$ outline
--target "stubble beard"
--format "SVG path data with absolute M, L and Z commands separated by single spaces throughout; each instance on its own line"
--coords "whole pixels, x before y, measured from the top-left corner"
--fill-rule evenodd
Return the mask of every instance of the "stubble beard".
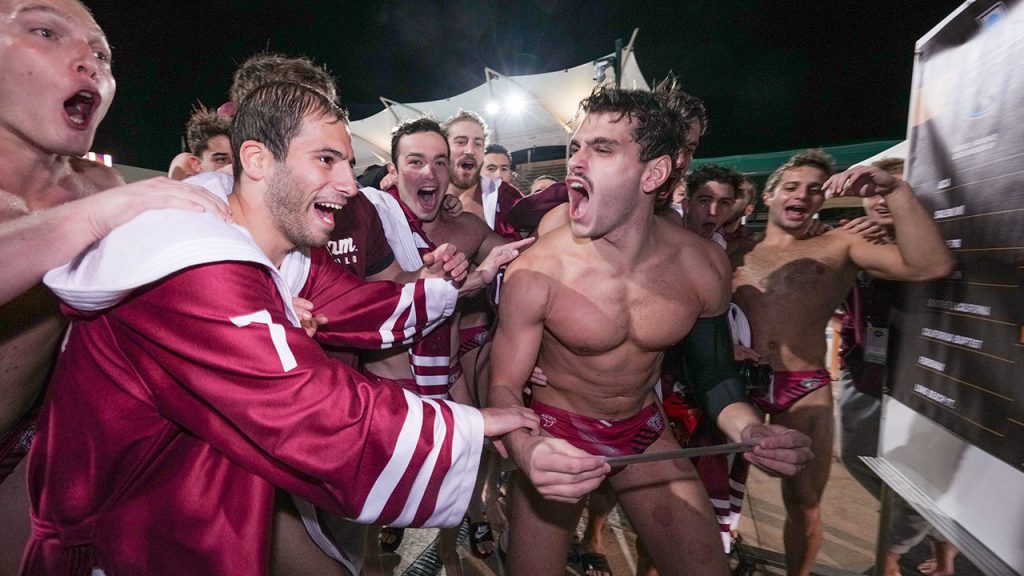
M 265 203 L 275 225 L 292 245 L 296 247 L 313 247 L 326 244 L 328 238 L 318 238 L 315 232 L 310 229 L 306 221 L 307 213 L 297 186 L 294 184 L 290 170 L 281 163 L 281 169 L 270 178 L 265 196 Z
M 449 171 L 449 178 L 450 184 L 461 190 L 467 190 L 480 183 L 481 167 L 478 165 L 476 169 L 470 176 L 462 176 L 454 165 Z

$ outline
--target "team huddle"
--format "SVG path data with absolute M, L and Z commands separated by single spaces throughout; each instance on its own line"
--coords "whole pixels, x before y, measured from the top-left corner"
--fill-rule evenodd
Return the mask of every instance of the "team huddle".
M 448 575 L 462 574 L 454 529 L 469 515 L 472 552 L 485 558 L 501 546 L 512 574 L 561 574 L 588 494 L 590 531 L 617 500 L 636 531 L 642 573 L 725 574 L 731 524 L 708 469 L 729 468 L 673 458 L 612 467 L 607 458 L 663 452 L 701 443 L 744 442 L 751 450 L 732 463 L 734 471 L 750 463 L 784 479 L 787 561 L 793 574 L 808 574 L 821 540 L 820 506 L 832 445 L 832 397 L 825 365 L 824 328 L 861 270 L 887 280 L 926 281 L 949 273 L 953 262 L 932 222 L 903 179 L 870 165 L 835 173 L 829 157 L 814 151 L 796 156 L 769 177 L 762 198 L 769 212 L 764 235 L 756 238 L 737 222 L 757 199 L 740 174 L 716 167 L 688 168 L 708 122 L 702 104 L 670 78 L 648 91 L 601 86 L 581 102 L 565 177 L 549 177 L 534 194 L 523 195 L 508 182 L 509 153 L 489 145 L 486 121 L 470 111 L 439 121 L 424 116 L 395 126 L 387 169 L 357 178 L 348 118 L 329 73 L 307 59 L 261 53 L 241 65 L 233 79 L 230 107 L 199 111 L 188 128 L 191 151 L 173 160 L 168 177 L 126 184 L 115 171 L 83 159 L 115 93 L 108 43 L 87 9 L 76 0 L 0 0 L 0 244 L 5 272 L 0 287 L 0 574 L 375 574 L 381 550 L 397 549 L 404 527 L 442 527 L 439 553 Z M 812 220 L 827 196 L 855 195 L 886 204 L 899 244 L 847 229 L 821 231 Z M 497 459 L 515 462 L 504 511 L 497 502 Z M 774 368 L 770 389 L 750 388 L 749 366 Z M 594 541 L 587 574 L 610 573 Z

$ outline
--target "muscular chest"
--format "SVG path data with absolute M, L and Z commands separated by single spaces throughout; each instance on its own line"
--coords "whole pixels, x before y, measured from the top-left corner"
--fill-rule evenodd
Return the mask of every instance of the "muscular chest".
M 809 245 L 779 249 L 761 245 L 745 256 L 741 266 L 736 269 L 733 276 L 734 300 L 749 314 L 757 315 L 762 312 L 777 311 L 790 308 L 803 312 L 831 311 L 848 290 L 852 279 L 852 271 L 843 255 L 829 243 L 805 243 Z
M 775 247 L 760 245 L 745 256 L 734 274 L 734 287 L 750 286 L 765 292 L 787 292 L 821 287 L 823 283 L 833 283 L 841 280 L 844 270 L 845 260 L 830 244 L 805 240 L 806 246 Z
M 640 277 L 605 276 L 581 274 L 569 280 L 555 294 L 546 324 L 548 331 L 570 350 L 580 355 L 596 355 L 625 346 L 645 351 L 660 351 L 682 339 L 699 314 L 698 307 L 688 305 L 684 295 L 685 287 L 667 281 Z

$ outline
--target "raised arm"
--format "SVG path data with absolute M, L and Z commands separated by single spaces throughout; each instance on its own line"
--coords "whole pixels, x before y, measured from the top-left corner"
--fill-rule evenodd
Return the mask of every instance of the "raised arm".
M 893 218 L 893 227 L 898 241 L 896 245 L 879 245 L 851 235 L 850 255 L 853 263 L 876 277 L 898 281 L 927 281 L 943 277 L 951 273 L 955 265 L 954 259 L 947 248 L 933 220 L 917 199 L 911 188 L 904 180 L 876 167 L 868 166 L 856 166 L 829 179 L 823 187 L 828 196 L 850 196 L 861 197 L 884 195 Z

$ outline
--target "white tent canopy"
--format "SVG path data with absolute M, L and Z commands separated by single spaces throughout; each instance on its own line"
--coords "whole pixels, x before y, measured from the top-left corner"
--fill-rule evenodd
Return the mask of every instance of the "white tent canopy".
M 567 144 L 579 102 L 589 94 L 602 78 L 612 79 L 611 63 L 614 56 L 610 55 L 569 69 L 532 75 L 506 76 L 485 68 L 486 82 L 466 92 L 441 100 L 411 103 L 400 103 L 384 98 L 385 110 L 367 118 L 350 123 L 356 157 L 356 173 L 370 165 L 386 163 L 390 157 L 390 132 L 399 122 L 428 114 L 441 122 L 461 109 L 480 113 L 488 123 L 492 133 L 491 140 L 513 151 L 539 146 L 563 146 Z M 649 89 L 637 63 L 631 44 L 623 50 L 622 87 Z

